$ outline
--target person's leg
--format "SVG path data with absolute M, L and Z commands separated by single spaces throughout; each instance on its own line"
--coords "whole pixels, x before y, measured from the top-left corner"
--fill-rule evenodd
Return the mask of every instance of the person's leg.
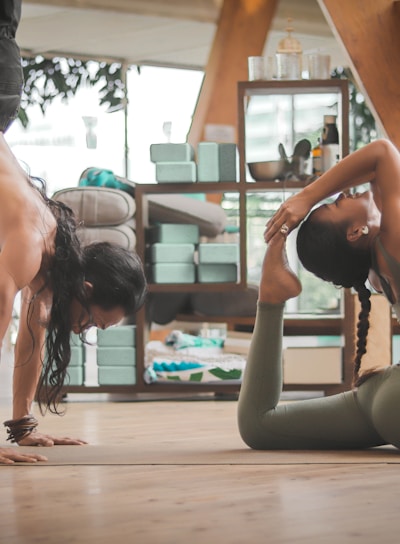
M 0 37 L 0 69 L 0 132 L 5 132 L 17 116 L 19 111 L 23 80 L 21 64 L 18 47 L 13 39 L 3 38 Z
M 2 0 L 0 10 L 0 132 L 5 132 L 18 114 L 23 84 L 23 75 L 19 48 L 15 40 L 15 37 L 21 14 L 21 0 Z
M 400 448 L 400 427 L 399 423 L 400 405 L 400 366 L 394 365 L 371 377 L 360 386 L 357 393 L 358 401 L 361 408 L 368 418 L 370 418 L 374 427 L 379 434 L 386 442 Z
M 239 397 L 238 410 L 238 423 L 240 433 L 245 443 L 255 449 L 330 449 L 363 448 L 384 444 L 383 440 L 374 429 L 359 407 L 355 393 L 351 391 L 334 396 L 287 403 L 278 406 L 282 387 L 282 346 L 284 301 L 299 294 L 301 288 L 299 282 L 289 268 L 284 251 L 284 240 L 269 243 L 263 266 L 256 320 L 249 354 Z

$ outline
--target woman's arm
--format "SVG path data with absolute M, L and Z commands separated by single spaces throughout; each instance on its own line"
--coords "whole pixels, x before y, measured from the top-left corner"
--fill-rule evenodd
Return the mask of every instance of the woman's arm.
M 32 297 L 32 294 L 29 288 L 23 288 L 21 295 L 21 306 L 18 333 L 14 354 L 13 395 L 13 419 L 19 419 L 31 413 L 32 405 L 35 395 L 42 368 L 43 347 L 45 339 L 45 327 L 40 323 L 41 319 L 45 321 L 45 315 L 46 309 L 43 301 L 37 300 L 31 303 L 31 309 L 29 302 Z M 29 324 L 28 319 L 29 314 Z
M 312 183 L 288 199 L 267 223 L 266 238 L 267 243 L 279 230 L 283 224 L 287 224 L 291 232 L 300 223 L 315 205 L 336 193 L 344 191 L 366 182 L 371 182 L 374 195 L 378 206 L 388 207 L 389 201 L 393 196 L 400 194 L 400 160 L 398 150 L 387 140 L 379 140 L 369 144 L 346 157 Z
M 13 419 L 17 420 L 32 413 L 32 407 L 42 369 L 42 362 L 44 355 L 45 329 L 44 325 L 48 318 L 49 309 L 49 296 L 45 292 L 41 295 L 29 306 L 29 302 L 32 296 L 30 291 L 27 287 L 22 293 L 20 322 L 15 352 L 15 363 L 13 385 Z M 38 432 L 33 433 L 18 441 L 19 445 L 30 446 L 77 445 L 86 444 L 86 442 L 79 439 L 74 439 L 67 437 L 56 437 Z

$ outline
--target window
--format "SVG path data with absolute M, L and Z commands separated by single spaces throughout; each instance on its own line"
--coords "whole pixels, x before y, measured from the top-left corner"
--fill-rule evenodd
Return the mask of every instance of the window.
M 49 196 L 59 189 L 78 185 L 80 174 L 88 167 L 97 167 L 112 170 L 115 174 L 125 176 L 125 162 L 128 166 L 128 178 L 138 182 L 154 183 L 154 166 L 150 161 L 149 148 L 151 143 L 185 141 L 203 78 L 202 71 L 142 66 L 139 73 L 136 67 L 131 67 L 127 74 L 128 100 L 127 119 L 123 110 L 107 113 L 107 106 L 99 106 L 98 87 L 83 87 L 66 103 L 57 98 L 48 106 L 44 116 L 38 106 L 29 106 L 30 123 L 25 130 L 17 120 L 5 135 L 14 153 L 31 175 L 46 179 Z

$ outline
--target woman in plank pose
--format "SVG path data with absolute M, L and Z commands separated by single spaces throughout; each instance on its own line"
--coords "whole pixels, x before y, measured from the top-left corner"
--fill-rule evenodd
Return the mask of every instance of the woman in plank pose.
M 107 243 L 99 243 L 81 248 L 76 232 L 77 226 L 71 210 L 64 205 L 48 198 L 43 190 L 34 185 L 18 163 L 7 144 L 4 133 L 18 113 L 23 81 L 18 47 L 15 41 L 15 34 L 21 14 L 21 0 L 1 0 L 0 5 L 0 275 L 0 345 L 3 340 L 12 317 L 13 305 L 17 293 L 21 291 L 21 312 L 14 358 L 13 395 L 13 418 L 5 422 L 9 441 L 24 446 L 51 446 L 55 444 L 84 444 L 82 440 L 58 438 L 37 432 L 38 421 L 30 412 L 37 389 L 41 406 L 56 412 L 60 392 L 66 377 L 71 353 L 70 344 L 70 333 L 82 334 L 90 326 L 104 328 L 118 323 L 126 316 L 133 314 L 143 303 L 146 291 L 146 283 L 142 265 L 136 254 Z M 0 448 L 0 463 L 7 464 L 17 461 L 33 462 L 47 459 L 40 455 L 25 454 L 13 447 Z

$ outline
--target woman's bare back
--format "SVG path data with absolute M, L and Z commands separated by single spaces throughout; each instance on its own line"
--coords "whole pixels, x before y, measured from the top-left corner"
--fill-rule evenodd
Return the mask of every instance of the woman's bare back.
M 33 288 L 39 279 L 45 272 L 49 259 L 54 250 L 54 243 L 57 225 L 55 218 L 38 191 L 29 182 L 27 176 L 16 160 L 4 139 L 0 133 L 0 242 L 1 248 L 0 263 L 14 279 L 16 286 L 20 289 L 28 285 Z

